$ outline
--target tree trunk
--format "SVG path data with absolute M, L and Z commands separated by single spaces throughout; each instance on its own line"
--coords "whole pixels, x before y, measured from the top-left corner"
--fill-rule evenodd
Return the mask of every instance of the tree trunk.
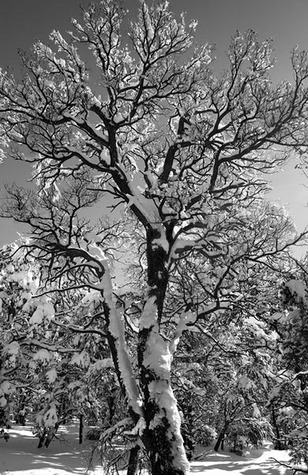
M 142 313 L 139 328 L 138 353 L 139 384 L 137 384 L 125 340 L 125 331 L 123 317 L 119 315 L 113 300 L 111 279 L 107 272 L 103 275 L 102 282 L 105 319 L 108 326 L 107 336 L 121 387 L 127 398 L 129 409 L 133 419 L 136 423 L 135 432 L 141 438 L 149 460 L 151 475 L 186 475 L 189 471 L 189 463 L 187 459 L 180 430 L 181 421 L 176 401 L 171 387 L 170 376 L 172 356 L 168 341 L 159 333 L 159 323 L 162 313 L 166 287 L 168 282 L 165 265 L 167 257 L 166 251 L 154 243 L 160 238 L 160 233 L 153 233 L 151 237 L 153 248 L 149 245 L 148 254 L 149 267 L 148 272 L 149 296 Z
M 136 446 L 131 448 L 129 458 L 128 464 L 127 475 L 136 475 L 138 467 L 138 463 L 139 457 L 140 448 L 137 444 Z
M 56 435 L 56 434 L 63 420 L 61 420 L 61 423 L 59 420 L 53 427 L 48 430 L 47 429 L 46 437 L 44 445 L 47 449 L 48 448 L 50 444 Z
M 274 449 L 281 450 L 284 448 L 281 442 L 281 438 L 280 431 L 278 426 L 277 419 L 274 406 L 272 406 L 272 423 L 276 436 L 275 447 L 276 448 Z
M 214 447 L 214 451 L 218 452 L 221 444 L 223 440 L 225 433 L 224 431 L 221 431 L 219 434 L 218 438 Z
M 44 432 L 39 438 L 39 440 L 37 448 L 42 448 L 44 443 L 45 437 L 45 430 Z
M 189 463 L 186 456 L 183 440 L 180 430 L 181 420 L 176 401 L 170 383 L 170 367 L 172 356 L 169 348 L 169 344 L 159 333 L 156 326 L 146 329 L 140 330 L 139 351 L 140 383 L 143 394 L 145 426 L 142 436 L 142 440 L 148 455 L 151 468 L 152 475 L 186 475 L 189 471 Z
M 214 447 L 214 451 L 218 452 L 220 447 L 220 445 L 223 449 L 223 444 L 225 435 L 227 430 L 229 426 L 229 423 L 226 423 L 223 428 L 219 434 L 218 438 Z
M 79 417 L 79 444 L 82 444 L 83 442 L 83 436 L 84 422 L 84 418 L 83 414 L 80 414 Z
M 144 426 L 141 437 L 149 459 L 152 475 L 186 475 L 190 469 L 185 451 L 184 444 L 180 429 L 181 420 L 176 400 L 171 387 L 171 376 L 172 348 L 169 340 L 160 333 L 160 326 L 163 315 L 164 300 L 168 283 L 168 272 L 167 267 L 169 242 L 162 226 L 147 229 L 148 297 L 143 310 L 139 325 L 138 360 L 140 388 L 142 393 Z

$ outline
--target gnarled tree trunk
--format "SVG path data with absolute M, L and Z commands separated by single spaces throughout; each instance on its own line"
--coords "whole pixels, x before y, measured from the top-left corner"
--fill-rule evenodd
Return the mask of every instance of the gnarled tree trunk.
M 159 475 L 183 475 L 189 472 L 189 464 L 186 455 L 180 429 L 181 420 L 176 401 L 170 383 L 170 365 L 172 357 L 169 347 L 169 342 L 165 341 L 158 332 L 156 327 L 141 330 L 139 350 L 140 366 L 141 371 L 140 382 L 144 400 L 144 414 L 146 426 L 142 435 L 142 439 L 148 455 L 151 467 L 152 474 Z
M 140 387 L 142 391 L 145 426 L 142 436 L 143 442 L 148 454 L 153 475 L 183 475 L 189 472 L 189 463 L 186 456 L 183 439 L 180 430 L 181 420 L 176 401 L 171 385 L 171 373 L 172 351 L 170 345 L 170 341 L 163 336 L 160 331 L 160 326 L 166 289 L 168 281 L 167 260 L 167 254 L 168 242 L 163 233 L 156 229 L 147 233 L 148 242 L 147 251 L 149 296 L 144 308 L 139 327 L 138 362 L 140 374 Z

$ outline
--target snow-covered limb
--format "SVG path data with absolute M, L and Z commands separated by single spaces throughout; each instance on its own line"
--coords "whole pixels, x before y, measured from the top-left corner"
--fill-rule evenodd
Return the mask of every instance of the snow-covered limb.
M 110 312 L 109 321 L 109 330 L 115 342 L 117 353 L 116 355 L 118 368 L 120 373 L 119 375 L 124 385 L 126 391 L 130 406 L 135 413 L 139 415 L 140 418 L 143 418 L 142 402 L 140 396 L 129 355 L 127 345 L 125 340 L 124 315 L 119 314 L 114 303 L 111 277 L 107 268 L 104 275 L 102 278 L 102 292 L 106 303 Z
M 187 312 L 183 312 L 183 313 L 180 317 L 172 342 L 170 346 L 170 350 L 172 354 L 174 354 L 176 350 L 183 333 L 188 328 L 188 324 L 191 325 L 189 326 L 194 325 L 197 319 L 197 314 L 194 312 L 189 311 Z
M 42 353 L 42 355 L 44 354 L 49 359 L 50 357 L 48 352 L 55 353 L 57 352 L 62 353 L 78 353 L 79 351 L 77 348 L 73 347 L 70 348 L 64 347 L 59 346 L 55 344 L 49 344 L 35 338 L 29 338 L 28 340 L 28 344 L 30 344 L 42 349 L 42 351 L 46 351 L 46 353 Z
M 66 323 L 62 323 L 54 320 L 52 323 L 53 324 L 63 328 L 64 329 L 69 330 L 72 332 L 83 334 L 91 334 L 91 335 L 95 334 L 100 336 L 104 338 L 106 338 L 107 335 L 105 331 L 99 329 L 94 327 L 91 327 L 90 324 L 87 324 L 86 327 L 87 328 L 79 326 Z
M 157 313 L 156 296 L 152 296 L 147 299 L 144 306 L 140 320 L 139 326 L 139 330 L 152 328 L 151 327 L 156 324 L 157 320 Z
M 120 429 L 121 431 L 126 428 L 126 427 L 131 425 L 131 421 L 132 422 L 130 418 L 125 418 L 103 432 L 102 433 L 100 436 L 100 440 L 102 441 L 107 439 L 115 433 Z
M 280 461 L 273 457 L 270 459 L 277 463 L 277 465 L 281 466 L 293 471 L 292 475 L 296 475 L 298 473 L 308 473 L 308 467 L 307 467 L 303 465 L 294 464 L 290 463 L 290 464 Z
M 142 438 L 143 433 L 146 428 L 146 422 L 143 416 L 140 416 L 140 417 L 137 422 L 137 423 L 132 429 L 125 431 L 125 435 L 129 437 L 134 437 Z

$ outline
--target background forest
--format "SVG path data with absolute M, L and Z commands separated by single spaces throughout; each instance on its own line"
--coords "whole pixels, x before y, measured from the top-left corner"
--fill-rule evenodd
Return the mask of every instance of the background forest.
M 306 258 L 294 259 L 293 246 L 306 243 L 306 233 L 298 234 L 285 210 L 267 200 L 268 176 L 289 160 L 305 169 L 308 141 L 308 60 L 306 51 L 292 50 L 293 81 L 273 85 L 270 70 L 275 66 L 270 40 L 260 41 L 255 31 L 237 32 L 229 44 L 228 68 L 219 75 L 214 74 L 212 46 L 194 43 L 196 24 L 170 13 L 168 2 L 140 3 L 138 18 L 131 23 L 121 2 L 104 0 L 84 10 L 82 21 L 72 20 L 72 31 L 64 37 L 55 30 L 50 36 L 51 46 L 38 41 L 29 54 L 22 54 L 22 80 L 3 70 L 0 77 L 0 136 L 3 157 L 29 163 L 33 178 L 26 188 L 8 183 L 3 190 L 0 215 L 28 225 L 30 234 L 1 250 L 0 271 L 1 334 L 0 351 L 0 423 L 5 428 L 12 413 L 18 421 L 31 420 L 40 445 L 48 446 L 60 426 L 78 417 L 81 429 L 85 423 L 96 427 L 92 434 L 110 463 L 125 463 L 129 475 L 145 465 L 154 475 L 186 475 L 196 444 L 215 444 L 215 451 L 227 445 L 239 453 L 270 438 L 278 448 L 290 448 L 293 463 L 308 463 L 307 429 L 308 415 L 307 318 Z

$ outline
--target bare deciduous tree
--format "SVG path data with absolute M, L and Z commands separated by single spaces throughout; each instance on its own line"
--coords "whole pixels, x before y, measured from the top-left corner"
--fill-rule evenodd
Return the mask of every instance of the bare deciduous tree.
M 6 72 L 2 72 L 0 80 L 1 134 L 10 147 L 10 153 L 15 159 L 28 161 L 34 165 L 34 178 L 48 215 L 35 215 L 35 199 L 11 188 L 9 194 L 14 202 L 2 214 L 34 225 L 34 243 L 42 259 L 48 259 L 50 275 L 59 279 L 65 275 L 71 286 L 86 286 L 98 292 L 102 301 L 104 324 L 115 366 L 135 424 L 134 432 L 146 449 L 153 474 L 183 474 L 189 471 L 180 430 L 180 418 L 170 382 L 170 367 L 178 339 L 187 322 L 187 307 L 177 311 L 178 327 L 167 337 L 162 330 L 168 285 L 172 276 L 192 252 L 209 262 L 227 255 L 231 263 L 233 249 L 228 239 L 221 238 L 220 230 L 223 222 L 230 223 L 244 209 L 249 209 L 266 186 L 262 173 L 272 171 L 291 154 L 306 152 L 308 92 L 304 84 L 308 76 L 307 55 L 295 50 L 292 55 L 294 85 L 284 82 L 272 87 L 269 71 L 274 65 L 269 41 L 259 42 L 254 32 L 237 33 L 232 40 L 228 55 L 229 69 L 218 78 L 211 70 L 211 48 L 207 45 L 195 48 L 193 42 L 194 22 L 187 26 L 183 16 L 178 20 L 170 13 L 166 0 L 152 7 L 142 1 L 137 21 L 129 23 L 119 1 L 105 0 L 84 11 L 82 23 L 73 20 L 73 30 L 66 39 L 54 30 L 50 37 L 55 49 L 37 42 L 31 55 L 22 57 L 25 70 L 24 79 L 19 82 Z M 78 209 L 94 200 L 101 216 L 112 213 L 120 220 L 117 211 L 120 207 L 134 219 L 141 232 L 146 266 L 145 281 L 147 292 L 138 323 L 138 375 L 134 374 L 125 342 L 124 317 L 116 307 L 110 276 L 108 257 L 102 250 L 108 248 L 78 221 Z M 208 315 L 208 308 L 200 304 L 196 314 L 188 313 L 192 319 Z M 84 195 L 65 192 L 67 182 L 70 187 L 84 186 Z M 211 312 L 220 311 L 220 287 L 216 281 L 216 300 Z M 278 238 L 263 258 L 282 249 Z M 249 249 L 246 253 L 260 258 L 260 252 Z M 76 211 L 65 216 L 63 206 Z M 84 204 L 72 202 L 85 199 Z

